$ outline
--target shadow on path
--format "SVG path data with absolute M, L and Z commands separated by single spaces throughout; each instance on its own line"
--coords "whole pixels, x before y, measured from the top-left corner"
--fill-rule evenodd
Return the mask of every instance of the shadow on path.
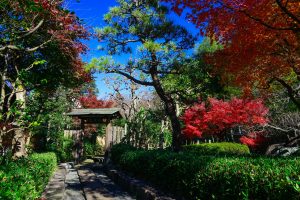
M 42 196 L 42 199 L 51 200 L 135 200 L 131 197 L 127 193 L 118 186 L 113 183 L 104 173 L 101 166 L 98 165 L 97 171 L 95 173 L 92 169 L 96 165 L 92 163 L 84 163 L 75 167 L 73 163 L 63 163 L 58 166 L 58 168 L 49 182 Z
M 97 165 L 96 169 L 94 163 L 84 163 L 76 167 L 78 171 L 84 192 L 87 200 L 99 200 L 97 199 L 106 200 L 135 200 L 130 195 L 118 186 L 111 181 L 105 174 L 102 169 L 102 165 Z

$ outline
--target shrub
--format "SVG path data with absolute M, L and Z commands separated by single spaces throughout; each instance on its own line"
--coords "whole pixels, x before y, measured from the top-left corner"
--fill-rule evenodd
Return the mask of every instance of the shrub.
M 188 151 L 192 153 L 194 153 L 198 155 L 245 155 L 250 154 L 250 152 L 248 146 L 242 144 L 225 142 L 220 142 L 222 143 L 206 143 L 191 145 L 184 146 L 183 149 L 184 151 Z
M 169 151 L 157 150 L 146 151 L 144 150 L 135 150 L 128 147 L 118 145 L 113 147 L 112 152 L 112 158 L 122 169 L 127 171 L 137 177 L 148 181 L 160 188 L 173 194 L 178 197 L 183 197 L 187 199 L 285 199 L 299 199 L 300 195 L 299 187 L 300 175 L 300 161 L 295 158 L 277 158 L 241 156 L 237 157 L 211 156 L 197 154 L 187 151 L 179 153 L 174 153 Z M 121 152 L 121 149 L 126 151 Z
M 52 152 L 55 152 L 58 158 L 59 162 L 66 162 L 74 160 L 73 153 L 72 155 L 74 143 L 74 139 L 69 137 L 63 137 L 61 140 L 61 145 L 56 149 Z
M 111 150 L 112 160 L 113 162 L 118 163 L 122 154 L 125 152 L 133 150 L 137 149 L 136 148 L 126 144 L 120 143 L 121 144 L 114 145 L 112 149 Z
M 53 153 L 44 153 L 42 154 L 33 154 L 27 158 L 23 158 L 15 161 L 4 163 L 0 166 L 0 199 L 10 200 L 29 200 L 36 199 L 41 196 L 41 194 L 43 191 L 53 173 L 56 168 L 57 162 L 56 155 Z
M 249 100 L 233 98 L 232 100 L 228 101 L 219 100 L 212 98 L 210 98 L 207 105 L 205 102 L 198 103 L 186 110 L 182 117 L 185 127 L 183 130 L 184 135 L 188 138 L 202 137 L 208 135 L 223 136 L 226 131 L 239 125 L 247 127 L 251 127 L 259 125 L 265 125 L 268 121 L 267 116 L 268 110 L 260 99 L 254 100 Z
M 84 152 L 84 156 L 95 156 L 102 155 L 103 153 L 103 147 L 96 141 L 94 141 L 89 138 L 84 138 L 83 142 Z

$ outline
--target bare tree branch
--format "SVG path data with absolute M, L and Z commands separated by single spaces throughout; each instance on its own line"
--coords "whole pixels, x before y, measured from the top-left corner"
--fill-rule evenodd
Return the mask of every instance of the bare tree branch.
M 252 15 L 245 10 L 236 9 L 226 4 L 222 1 L 218 1 L 218 3 L 219 3 L 228 9 L 232 11 L 240 12 L 244 14 L 248 17 L 256 21 L 266 27 L 271 29 L 278 30 L 298 30 L 299 32 L 300 28 L 298 27 L 275 27 L 264 21 L 263 20 Z M 284 12 L 290 17 L 296 21 L 300 24 L 300 20 L 287 10 L 281 3 L 280 0 L 276 0 L 276 1 L 279 6 L 283 11 Z
M 52 38 L 43 43 L 35 47 L 31 48 L 26 48 L 24 49 L 19 47 L 15 45 L 7 45 L 0 48 L 0 51 L 3 51 L 8 49 L 20 51 L 33 52 L 39 49 L 44 47 L 47 44 L 52 41 Z
M 276 0 L 276 2 L 280 8 L 281 8 L 283 12 L 287 14 L 288 16 L 299 24 L 300 24 L 300 19 L 297 17 L 287 9 L 287 7 L 282 4 L 281 0 Z
M 18 39 L 26 37 L 38 30 L 42 25 L 44 23 L 44 19 L 43 19 L 36 25 L 38 26 L 36 26 L 32 29 L 22 36 L 18 38 Z

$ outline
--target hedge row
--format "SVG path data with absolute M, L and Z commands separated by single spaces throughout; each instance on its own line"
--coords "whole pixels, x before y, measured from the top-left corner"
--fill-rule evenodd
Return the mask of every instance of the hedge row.
M 169 151 L 155 150 L 148 151 L 142 150 L 137 150 L 122 144 L 123 145 L 117 145 L 112 148 L 112 160 L 124 170 L 137 177 L 148 181 L 160 188 L 175 195 L 177 197 L 183 197 L 186 199 L 269 199 L 300 199 L 300 160 L 293 158 L 288 159 L 283 158 L 252 157 L 248 156 L 244 157 L 240 156 L 233 157 L 200 155 L 189 152 L 174 153 Z
M 204 143 L 192 145 L 189 145 L 183 146 L 183 150 L 186 151 L 188 151 L 192 153 L 204 155 L 250 155 L 250 151 L 248 147 L 248 146 L 242 144 L 226 142 L 221 142 L 223 143 Z
M 44 153 L 42 154 L 33 154 L 26 158 L 20 159 L 16 161 L 11 161 L 0 166 L 0 199 L 7 200 L 32 200 L 36 199 L 40 196 L 57 166 L 57 159 L 55 153 Z

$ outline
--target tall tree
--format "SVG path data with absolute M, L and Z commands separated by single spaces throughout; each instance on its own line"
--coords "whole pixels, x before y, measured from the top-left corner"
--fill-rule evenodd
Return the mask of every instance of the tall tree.
M 298 1 L 280 0 L 263 0 L 259 1 L 251 0 L 201 0 L 197 1 L 189 0 L 167 0 L 173 3 L 174 10 L 180 13 L 187 7 L 189 8 L 187 17 L 200 28 L 202 34 L 212 38 L 216 38 L 224 45 L 224 49 L 222 50 L 211 59 L 222 72 L 224 74 L 234 74 L 229 78 L 237 84 L 243 86 L 246 91 L 250 91 L 254 85 L 260 88 L 269 88 L 274 84 L 279 84 L 286 89 L 287 94 L 292 102 L 300 109 L 300 95 L 299 90 L 300 82 L 300 7 Z
M 117 73 L 122 75 L 138 84 L 154 87 L 158 95 L 164 103 L 166 112 L 171 121 L 173 134 L 173 149 L 177 151 L 180 147 L 180 141 L 181 129 L 180 122 L 176 114 L 176 106 L 171 94 L 166 92 L 161 83 L 161 78 L 167 74 L 176 73 L 173 69 L 173 63 L 183 57 L 185 50 L 192 48 L 194 41 L 194 37 L 188 33 L 186 29 L 179 25 L 175 25 L 167 16 L 168 10 L 166 7 L 159 4 L 158 0 L 142 0 L 138 1 L 132 0 L 118 0 L 118 6 L 112 7 L 104 17 L 107 26 L 95 30 L 99 39 L 106 42 L 106 52 L 111 55 L 130 54 L 133 59 L 129 59 L 126 64 L 122 64 L 115 62 L 107 57 L 93 60 L 89 66 L 101 66 L 101 69 L 109 73 Z M 139 77 L 130 75 L 135 70 L 139 70 Z M 132 52 L 135 47 L 139 51 Z
M 196 47 L 193 56 L 188 57 L 179 62 L 175 63 L 173 68 L 177 70 L 180 74 L 180 76 L 177 74 L 170 74 L 164 77 L 162 80 L 164 86 L 167 91 L 173 94 L 173 96 L 178 102 L 184 106 L 192 104 L 196 102 L 200 99 L 203 101 L 212 96 L 222 98 L 226 95 L 225 88 L 220 82 L 220 76 L 217 76 L 213 73 L 212 66 L 205 61 L 204 57 L 208 54 L 213 53 L 223 47 L 215 41 L 211 41 L 209 38 L 205 38 L 201 44 Z
M 0 91 L 0 144 L 1 138 L 5 135 L 13 135 L 15 144 L 21 144 L 21 152 L 17 147 L 13 150 L 21 155 L 25 153 L 24 139 L 25 125 L 21 117 L 24 113 L 25 105 L 25 98 L 29 91 L 36 90 L 41 90 L 44 92 L 49 92 L 54 91 L 60 85 L 64 85 L 68 87 L 74 87 L 82 82 L 90 80 L 90 75 L 84 71 L 82 62 L 79 55 L 85 51 L 85 46 L 81 43 L 80 39 L 85 39 L 88 35 L 78 18 L 67 10 L 63 8 L 62 1 L 34 0 L 18 0 L 14 1 L 4 0 L 0 2 L 0 74 L 1 72 Z

